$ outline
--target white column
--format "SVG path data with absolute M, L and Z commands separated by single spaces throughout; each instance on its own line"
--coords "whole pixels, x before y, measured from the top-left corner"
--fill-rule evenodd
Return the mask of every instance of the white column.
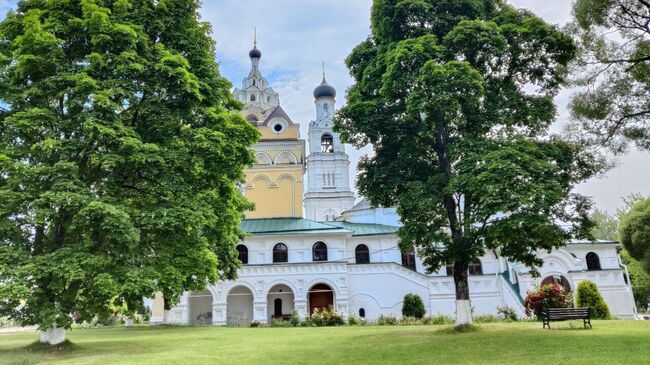
M 256 321 L 262 323 L 266 323 L 268 322 L 267 311 L 267 301 L 263 300 L 265 301 L 255 301 L 253 304 L 253 316 L 254 321 Z
M 297 299 L 294 301 L 294 305 L 299 314 L 301 318 L 303 318 L 309 315 L 307 305 L 307 300 L 305 299 Z
M 227 325 L 227 308 L 226 303 L 213 303 L 212 306 L 212 324 L 215 325 Z

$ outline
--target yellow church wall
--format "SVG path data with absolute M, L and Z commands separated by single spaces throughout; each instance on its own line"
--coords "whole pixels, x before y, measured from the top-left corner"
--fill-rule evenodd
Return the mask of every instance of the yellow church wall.
M 299 139 L 299 124 L 293 124 L 286 127 L 281 133 L 277 133 L 273 131 L 270 124 L 267 126 L 258 126 L 258 130 L 260 131 L 261 135 L 261 140 L 271 140 L 294 139 Z
M 271 167 L 267 169 L 258 167 L 246 170 L 246 179 L 247 183 L 246 192 L 246 198 L 255 204 L 255 210 L 246 212 L 246 218 L 297 217 L 302 217 L 303 172 L 302 165 L 288 165 L 281 168 L 275 168 Z

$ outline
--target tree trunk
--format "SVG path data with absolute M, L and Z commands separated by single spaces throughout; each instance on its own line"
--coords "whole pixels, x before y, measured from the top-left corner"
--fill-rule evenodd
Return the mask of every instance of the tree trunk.
M 468 274 L 468 265 L 464 262 L 458 261 L 454 263 L 454 278 L 456 297 L 456 320 L 455 322 L 456 326 L 473 324 L 471 304 L 469 295 Z
M 66 330 L 63 328 L 61 328 L 54 326 L 44 331 L 40 331 L 39 338 L 40 336 L 40 343 L 43 343 L 51 345 L 57 345 L 63 343 L 65 340 L 65 336 Z

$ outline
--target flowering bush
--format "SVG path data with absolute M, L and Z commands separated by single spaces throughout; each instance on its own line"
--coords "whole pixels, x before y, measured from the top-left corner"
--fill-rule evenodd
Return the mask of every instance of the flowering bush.
M 534 314 L 539 319 L 542 313 L 546 311 L 549 308 L 564 308 L 573 307 L 573 302 L 571 296 L 566 294 L 555 284 L 541 285 L 540 287 L 528 292 L 524 304 L 526 308 L 527 315 Z
M 311 323 L 316 326 L 337 326 L 345 324 L 342 316 L 334 311 L 331 305 L 326 309 L 319 310 L 318 308 L 315 308 L 313 313 L 311 316 Z

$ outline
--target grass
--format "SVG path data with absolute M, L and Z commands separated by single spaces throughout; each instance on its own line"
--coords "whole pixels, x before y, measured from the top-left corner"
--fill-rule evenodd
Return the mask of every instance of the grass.
M 415 326 L 370 326 L 311 328 L 226 328 L 204 327 L 150 327 L 87 329 L 75 329 L 67 334 L 71 343 L 59 349 L 44 349 L 33 344 L 37 337 L 35 333 L 0 335 L 0 364 L 24 365 L 39 364 L 310 364 L 336 364 L 343 363 L 366 364 L 458 364 L 594 364 L 645 364 L 650 360 L 650 321 L 594 321 L 594 329 L 582 329 L 579 325 L 568 323 L 553 323 L 553 330 L 543 330 L 540 323 L 530 322 L 482 324 L 473 332 L 458 332 L 450 330 L 450 326 L 429 325 Z

